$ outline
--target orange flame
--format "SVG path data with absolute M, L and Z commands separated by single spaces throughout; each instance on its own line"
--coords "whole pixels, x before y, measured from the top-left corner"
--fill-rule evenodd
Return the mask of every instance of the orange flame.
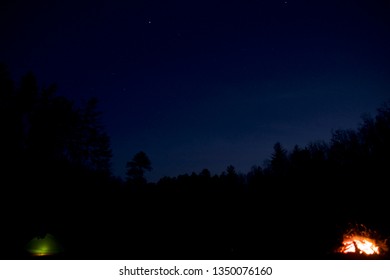
M 375 255 L 373 254 L 379 255 L 387 251 L 386 240 L 384 241 L 374 238 L 375 232 L 369 230 L 363 225 L 358 225 L 348 231 L 343 237 L 342 245 L 338 251 L 345 254 L 349 253 L 353 253 L 371 255 Z
M 364 253 L 368 255 L 376 254 L 380 254 L 379 246 L 375 244 L 375 240 L 374 240 L 360 236 L 354 236 L 349 238 L 345 238 L 342 243 L 343 247 L 339 250 L 343 253 L 360 253 L 360 254 Z

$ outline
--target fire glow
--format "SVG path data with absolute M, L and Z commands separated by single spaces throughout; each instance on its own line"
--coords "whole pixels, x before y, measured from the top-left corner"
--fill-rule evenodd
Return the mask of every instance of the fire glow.
M 345 238 L 342 243 L 343 243 L 343 246 L 341 250 L 342 253 L 360 253 L 360 254 L 364 253 L 368 255 L 376 254 L 380 254 L 379 248 L 380 247 L 376 245 L 374 240 L 360 236 L 353 236 L 349 238 Z
M 384 241 L 374 238 L 375 232 L 370 231 L 364 225 L 360 225 L 353 228 L 348 231 L 343 237 L 342 245 L 338 251 L 342 253 L 348 254 L 349 253 L 371 255 L 379 255 L 387 251 L 386 240 Z

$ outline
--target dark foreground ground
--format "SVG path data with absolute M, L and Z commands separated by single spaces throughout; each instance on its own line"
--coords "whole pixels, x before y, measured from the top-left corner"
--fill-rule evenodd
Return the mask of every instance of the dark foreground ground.
M 59 199 L 56 203 L 39 205 L 27 204 L 23 212 L 12 208 L 4 213 L 1 259 L 27 259 L 36 258 L 26 251 L 26 243 L 38 234 L 50 233 L 55 236 L 64 249 L 62 253 L 43 258 L 66 259 L 190 259 L 291 259 L 301 260 L 312 259 L 389 259 L 389 254 L 373 257 L 352 254 L 344 255 L 335 252 L 349 223 L 361 222 L 378 230 L 383 238 L 390 235 L 390 228 L 383 208 L 361 206 L 353 207 L 349 204 L 337 204 L 340 198 L 314 192 L 294 190 L 290 192 L 286 191 L 280 196 L 277 191 L 269 192 L 233 192 L 222 194 L 218 191 L 213 193 L 189 192 L 136 192 L 123 195 L 115 194 L 104 198 L 92 196 L 66 203 Z

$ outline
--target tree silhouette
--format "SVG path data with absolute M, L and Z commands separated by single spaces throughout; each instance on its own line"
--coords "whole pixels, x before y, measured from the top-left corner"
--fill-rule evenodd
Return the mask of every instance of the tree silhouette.
M 5 227 L 19 231 L 27 236 L 41 227 L 49 231 L 57 227 L 60 222 L 67 231 L 74 231 L 87 230 L 80 217 L 85 216 L 87 209 L 94 213 L 87 216 L 92 219 L 99 214 L 97 202 L 104 198 L 108 202 L 108 190 L 111 175 L 110 168 L 111 151 L 109 138 L 100 122 L 100 113 L 97 109 L 97 99 L 90 99 L 80 106 L 75 106 L 74 102 L 66 97 L 56 95 L 57 88 L 54 84 L 46 87 L 40 86 L 33 72 L 28 73 L 20 78 L 17 82 L 11 79 L 6 65 L 0 63 L 0 125 L 3 133 L 0 139 L 0 154 L 1 158 L 0 179 L 0 193 L 9 209 L 28 209 L 28 213 L 19 210 L 17 212 L 10 210 L 10 218 L 5 221 Z M 107 189 L 99 188 L 104 185 Z
M 356 131 L 359 153 L 359 163 L 361 166 L 360 171 L 361 175 L 372 180 L 376 178 L 379 181 L 385 178 L 389 170 L 390 146 L 390 100 L 382 104 L 377 110 L 377 114 L 373 117 L 366 115 L 362 116 L 363 121 L 359 126 L 357 132 Z
M 275 143 L 273 148 L 274 150 L 273 154 L 271 156 L 270 166 L 272 174 L 279 177 L 281 176 L 285 176 L 287 173 L 288 165 L 288 161 L 287 152 L 282 146 L 279 141 Z
M 199 177 L 201 177 L 207 180 L 211 178 L 211 174 L 209 170 L 206 168 L 205 168 L 199 173 Z
M 361 146 L 359 142 L 358 135 L 354 130 L 348 129 L 350 130 L 337 130 L 332 133 L 331 144 L 330 142 L 329 158 L 338 174 L 346 175 L 355 173 L 359 167 L 361 156 L 361 152 L 360 150 Z
M 248 185 L 251 187 L 257 187 L 261 186 L 264 175 L 263 169 L 261 166 L 253 165 L 251 168 L 251 169 L 247 174 L 246 176 Z
M 289 174 L 290 174 L 295 177 L 302 177 L 306 175 L 307 175 L 308 169 L 310 165 L 310 153 L 308 149 L 306 148 L 301 148 L 297 145 L 295 145 L 292 152 L 289 155 L 289 159 L 290 167 Z
M 108 135 L 103 129 L 100 119 L 101 113 L 97 109 L 98 100 L 95 98 L 91 98 L 84 103 L 83 107 L 79 109 L 78 114 L 79 119 L 77 135 L 79 139 L 76 146 L 72 146 L 72 150 L 68 150 L 71 152 L 75 162 L 79 164 L 88 166 L 90 169 L 109 174 L 110 172 L 110 166 L 112 154 L 112 151 L 110 147 L 110 140 Z
M 126 181 L 128 185 L 137 186 L 141 186 L 146 184 L 147 182 L 146 178 L 144 177 L 145 171 L 150 171 L 152 170 L 151 163 L 150 159 L 148 157 L 145 152 L 141 151 L 137 153 L 136 153 L 132 159 L 131 161 L 127 162 L 126 167 L 127 171 L 126 172 L 126 177 L 127 175 Z
M 96 116 L 96 100 L 81 108 L 77 108 L 72 101 L 65 97 L 56 95 L 56 86 L 40 87 L 34 74 L 30 72 L 23 76 L 19 84 L 14 83 L 8 78 L 3 66 L 1 72 L 0 85 L 1 91 L 0 95 L 2 120 L 4 136 L 1 141 L 1 145 L 5 152 L 3 159 L 11 172 L 5 172 L 13 175 L 24 174 L 18 178 L 20 186 L 35 186 L 28 188 L 23 188 L 27 197 L 33 198 L 54 193 L 51 186 L 55 185 L 58 191 L 63 191 L 62 187 L 67 188 L 66 193 L 71 193 L 69 186 L 75 185 L 68 183 L 76 180 L 81 183 L 82 179 L 80 171 L 85 173 L 87 170 L 105 172 L 106 176 L 110 176 L 109 163 L 111 156 L 108 137 Z M 79 160 L 81 156 L 85 155 L 88 150 L 86 159 Z M 85 184 L 84 188 L 92 184 Z
M 57 163 L 62 162 L 88 169 L 110 174 L 110 162 L 112 155 L 109 138 L 100 122 L 100 113 L 97 109 L 97 98 L 92 98 L 84 103 L 83 107 L 76 108 L 74 102 L 63 96 L 56 96 L 56 85 L 51 85 L 47 87 L 39 87 L 37 80 L 32 71 L 22 77 L 18 85 L 11 79 L 5 65 L 0 65 L 0 94 L 1 122 L 4 135 L 1 140 L 2 147 L 4 154 L 4 159 L 11 160 L 11 158 L 28 163 L 35 167 L 31 169 L 31 174 L 40 165 L 46 167 L 54 167 Z
M 21 114 L 20 109 L 16 105 L 16 100 L 15 83 L 11 78 L 6 65 L 0 63 L 0 124 L 2 132 L 2 136 L 0 138 L 0 151 L 1 161 L 6 164 L 2 164 L 2 177 L 7 176 L 12 177 L 13 172 L 20 158 L 22 150 L 22 137 L 23 131 Z

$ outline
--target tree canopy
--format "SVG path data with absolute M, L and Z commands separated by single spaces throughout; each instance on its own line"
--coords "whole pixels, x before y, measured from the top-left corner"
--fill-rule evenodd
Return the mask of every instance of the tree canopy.
M 147 181 L 144 175 L 146 171 L 152 171 L 151 162 L 149 158 L 144 151 L 140 151 L 134 155 L 131 161 L 127 162 L 126 167 L 126 180 L 127 184 L 137 186 L 141 186 L 146 185 Z

